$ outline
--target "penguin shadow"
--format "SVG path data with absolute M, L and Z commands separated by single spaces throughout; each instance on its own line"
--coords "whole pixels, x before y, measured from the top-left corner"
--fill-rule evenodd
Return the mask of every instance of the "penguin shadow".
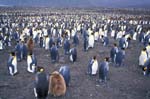
M 86 72 L 85 75 L 86 75 L 88 80 L 93 81 L 97 81 L 98 75 L 98 74 L 93 75 L 89 74 Z
M 57 96 L 50 94 L 49 93 L 48 98 L 44 98 L 47 99 L 52 98 L 52 99 L 65 98 L 66 94 L 62 96 Z
M 95 84 L 96 87 L 101 87 L 108 88 L 109 86 L 109 85 L 108 81 L 101 81 L 97 80 Z
M 96 47 L 88 47 L 87 51 L 91 51 Z
M 126 64 L 124 62 L 120 64 L 116 64 L 115 62 L 109 62 L 110 66 L 117 68 L 122 67 L 126 67 Z
M 109 83 L 111 80 L 109 74 L 106 79 L 106 80 L 99 79 L 95 79 L 95 83 L 96 87 L 101 87 L 99 86 L 105 87 L 109 87 Z

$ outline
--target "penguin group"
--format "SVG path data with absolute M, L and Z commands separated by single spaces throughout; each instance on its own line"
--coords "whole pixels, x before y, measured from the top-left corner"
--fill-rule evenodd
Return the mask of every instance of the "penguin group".
M 79 59 L 79 55 L 78 53 L 79 49 L 79 45 L 82 45 L 82 50 L 85 55 L 88 51 L 92 51 L 97 45 L 101 47 L 105 47 L 106 50 L 111 46 L 108 53 L 109 57 L 102 56 L 103 60 L 99 63 L 98 55 L 93 55 L 88 64 L 86 71 L 88 75 L 93 76 L 99 75 L 99 81 L 106 82 L 108 78 L 108 75 L 110 70 L 109 68 L 110 66 L 121 67 L 126 65 L 126 53 L 133 47 L 131 42 L 138 41 L 143 47 L 139 57 L 139 64 L 143 71 L 144 75 L 150 75 L 150 30 L 148 26 L 150 25 L 150 21 L 147 19 L 141 19 L 140 20 L 141 16 L 137 17 L 121 15 L 116 15 L 116 16 L 96 14 L 88 15 L 76 15 L 71 13 L 71 15 L 63 14 L 61 15 L 60 13 L 52 15 L 48 13 L 43 14 L 39 14 L 29 13 L 31 14 L 19 12 L 21 14 L 9 13 L 6 15 L 0 16 L 0 51 L 13 47 L 13 49 L 8 59 L 7 64 L 8 70 L 10 75 L 15 76 L 18 72 L 17 63 L 26 60 L 27 62 L 27 71 L 36 75 L 35 86 L 34 91 L 35 97 L 40 98 L 46 98 L 50 94 L 54 96 L 58 96 L 65 95 L 67 87 L 70 85 L 71 74 L 70 76 L 71 66 L 63 66 L 57 71 L 55 71 L 47 75 L 43 67 L 38 67 L 38 59 L 35 53 L 36 47 L 38 47 L 46 52 L 49 52 L 50 57 L 49 60 L 54 64 L 59 62 L 60 58 L 60 54 L 67 58 L 70 63 L 75 64 Z M 112 46 L 110 40 L 114 41 Z

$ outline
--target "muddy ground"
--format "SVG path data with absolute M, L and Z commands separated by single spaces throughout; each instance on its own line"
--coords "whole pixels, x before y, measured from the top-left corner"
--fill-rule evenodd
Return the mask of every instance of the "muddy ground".
M 99 63 L 100 62 L 101 62 L 105 56 L 109 56 L 110 49 L 113 43 L 114 42 L 118 42 L 113 40 L 115 39 L 110 38 L 110 43 L 108 47 L 104 47 L 100 42 L 96 42 L 94 48 L 89 50 L 88 52 L 83 52 L 83 42 L 81 38 L 80 39 L 80 44 L 77 48 L 78 51 L 78 55 L 77 62 L 73 63 L 69 62 L 67 56 L 64 55 L 62 49 L 59 49 L 60 55 L 62 57 L 64 57 L 63 62 L 55 63 L 57 64 L 52 64 L 51 61 L 49 52 L 44 49 L 41 49 L 37 44 L 34 50 L 34 52 L 37 58 L 38 64 L 38 66 L 43 66 L 46 70 L 47 74 L 51 73 L 56 70 L 59 70 L 60 66 L 64 65 L 68 65 L 70 67 L 71 71 L 71 83 L 70 87 L 67 88 L 67 92 L 65 96 L 59 97 L 55 97 L 49 96 L 49 98 L 47 99 L 150 99 L 150 78 L 142 75 L 142 72 L 138 65 L 138 59 L 142 45 L 137 41 L 131 41 L 131 47 L 126 50 L 126 57 L 124 65 L 120 67 L 112 66 L 114 65 L 110 64 L 109 78 L 107 82 L 105 83 L 100 83 L 100 85 L 97 81 L 99 75 L 92 77 L 86 75 L 87 65 L 89 60 L 93 55 L 97 55 Z M 13 47 L 12 47 L 0 52 L 0 99 L 35 99 L 33 94 L 34 78 L 35 75 L 27 72 L 27 65 L 26 60 L 24 60 L 20 62 L 18 62 L 18 69 L 19 73 L 15 76 L 10 76 L 8 73 L 6 64 L 8 59 L 9 53 Z

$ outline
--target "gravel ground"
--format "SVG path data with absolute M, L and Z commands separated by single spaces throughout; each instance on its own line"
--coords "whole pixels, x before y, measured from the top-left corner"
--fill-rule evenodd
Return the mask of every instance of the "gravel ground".
M 138 58 L 141 48 L 142 48 L 138 41 L 132 41 L 131 44 L 132 46 L 128 49 L 126 51 L 126 58 L 123 66 L 119 67 L 113 66 L 115 65 L 110 64 L 109 78 L 107 82 L 99 84 L 97 81 L 98 77 L 98 75 L 94 77 L 89 76 L 85 74 L 87 67 L 88 61 L 93 55 L 97 55 L 99 63 L 100 62 L 101 62 L 105 56 L 109 56 L 109 52 L 112 44 L 113 44 L 114 40 L 110 38 L 110 43 L 108 47 L 103 47 L 101 43 L 97 42 L 96 43 L 94 48 L 89 50 L 88 52 L 83 52 L 83 44 L 81 38 L 80 40 L 80 44 L 77 48 L 78 53 L 78 57 L 77 62 L 73 63 L 69 62 L 67 56 L 63 55 L 63 50 L 59 48 L 60 55 L 63 61 L 55 64 L 52 64 L 49 56 L 49 51 L 45 51 L 45 50 L 40 48 L 37 44 L 34 50 L 34 52 L 38 61 L 38 66 L 43 66 L 46 70 L 47 73 L 50 73 L 54 71 L 59 69 L 61 65 L 67 65 L 70 67 L 71 71 L 71 83 L 70 87 L 67 88 L 67 92 L 65 96 L 59 97 L 55 97 L 49 96 L 50 99 L 149 99 L 150 97 L 150 85 L 149 87 L 150 80 L 148 77 L 144 77 L 142 74 L 141 70 L 138 66 Z M 24 60 L 18 63 L 18 66 L 19 74 L 15 76 L 12 76 L 8 75 L 7 67 L 6 65 L 8 57 L 8 53 L 11 49 L 12 48 L 8 48 L 5 50 L 0 52 L 0 99 L 34 99 L 33 89 L 34 75 L 27 72 L 26 69 L 27 65 L 26 60 Z

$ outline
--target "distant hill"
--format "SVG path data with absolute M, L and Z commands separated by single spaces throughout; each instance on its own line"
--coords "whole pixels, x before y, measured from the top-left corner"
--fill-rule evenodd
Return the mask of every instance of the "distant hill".
M 146 8 L 150 9 L 150 0 L 0 0 L 0 6 L 6 5 L 9 6 L 22 6 L 43 7 L 99 7 L 116 8 Z

